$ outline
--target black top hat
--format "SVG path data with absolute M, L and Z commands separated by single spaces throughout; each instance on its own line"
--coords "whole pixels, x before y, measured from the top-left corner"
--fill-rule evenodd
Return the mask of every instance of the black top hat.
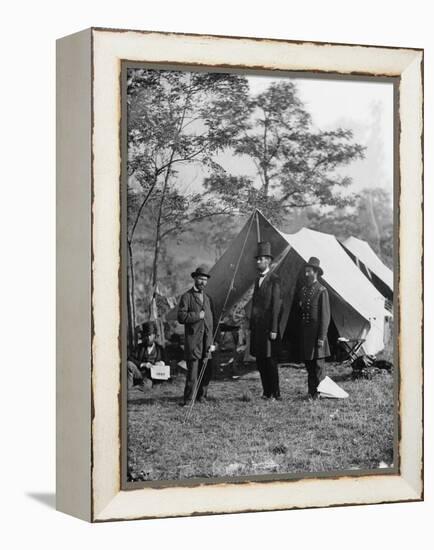
M 273 257 L 271 253 L 271 244 L 268 242 L 259 242 L 257 246 L 257 253 L 255 257 L 256 258 L 261 257 L 259 256 L 269 257 L 273 260 Z
M 207 268 L 204 266 L 198 266 L 195 271 L 191 273 L 191 276 L 194 278 L 201 276 L 201 277 L 205 277 L 209 278 L 211 277 L 207 272 Z
M 307 261 L 306 267 L 310 267 L 314 269 L 319 275 L 320 276 L 322 276 L 324 272 L 320 266 L 320 261 L 319 259 L 315 257 L 311 257 L 308 262 Z
M 144 322 L 141 326 L 141 332 L 142 336 L 145 336 L 151 334 L 156 334 L 157 330 L 157 329 L 156 325 L 154 321 L 146 321 L 148 322 Z

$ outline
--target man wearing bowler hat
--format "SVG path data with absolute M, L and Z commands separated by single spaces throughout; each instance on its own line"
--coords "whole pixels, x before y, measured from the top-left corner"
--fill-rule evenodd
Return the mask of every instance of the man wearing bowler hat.
M 255 356 L 262 383 L 264 399 L 281 399 L 279 385 L 279 378 L 276 358 L 279 335 L 278 323 L 281 306 L 281 285 L 280 278 L 269 270 L 272 259 L 270 242 L 260 242 L 257 249 L 256 264 L 258 271 L 258 276 L 255 282 L 254 291 L 252 299 L 252 308 L 250 320 L 250 354 Z
M 300 328 L 300 344 L 301 352 L 308 374 L 308 388 L 309 396 L 313 399 L 317 399 L 319 395 L 317 388 L 319 384 L 325 377 L 325 358 L 330 355 L 327 333 L 330 322 L 330 307 L 328 291 L 318 280 L 323 274 L 319 258 L 311 257 L 305 266 L 304 272 L 305 276 L 305 283 L 300 290 L 298 297 Z
M 187 365 L 187 375 L 182 405 L 188 404 L 193 398 L 194 389 L 207 357 L 210 358 L 206 363 L 205 370 L 197 391 L 196 400 L 200 402 L 207 398 L 207 391 L 212 373 L 210 355 L 215 349 L 213 339 L 215 327 L 214 310 L 212 300 L 204 291 L 210 277 L 205 267 L 199 266 L 191 275 L 194 280 L 194 286 L 181 296 L 178 308 L 178 322 L 185 325 L 185 357 Z

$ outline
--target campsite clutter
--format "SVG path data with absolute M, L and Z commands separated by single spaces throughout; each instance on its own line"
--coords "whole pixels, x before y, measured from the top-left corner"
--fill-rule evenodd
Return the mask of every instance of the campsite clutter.
M 352 378 L 357 379 L 361 378 L 370 380 L 382 374 L 391 374 L 393 371 L 393 364 L 389 361 L 375 358 L 375 356 L 367 355 L 358 358 L 351 364 L 352 370 Z
M 189 391 L 183 396 L 186 403 L 194 395 L 204 396 L 195 386 L 202 382 L 201 367 L 208 364 L 215 377 L 224 377 L 240 381 L 254 366 L 254 359 L 249 353 L 258 343 L 255 333 L 253 345 L 249 341 L 248 321 L 252 315 L 252 293 L 260 291 L 257 266 L 254 259 L 258 254 L 258 242 L 274 257 L 264 280 L 276 278 L 280 285 L 280 305 L 274 332 L 279 335 L 280 353 L 278 360 L 281 368 L 296 367 L 306 359 L 300 345 L 303 340 L 300 331 L 300 297 L 305 281 L 305 266 L 314 263 L 317 270 L 319 285 L 327 297 L 330 321 L 322 340 L 323 356 L 351 367 L 350 377 L 369 378 L 369 370 L 374 368 L 387 373 L 392 371 L 392 363 L 382 360 L 373 366 L 380 353 L 387 357 L 392 343 L 391 335 L 393 288 L 393 276 L 368 245 L 359 239 L 351 238 L 341 243 L 332 235 L 304 228 L 293 234 L 286 234 L 276 229 L 259 211 L 255 211 L 224 253 L 209 272 L 201 266 L 199 275 L 206 279 L 206 292 L 202 297 L 208 310 L 207 318 L 208 328 L 200 334 L 201 348 L 198 356 L 190 357 L 194 338 L 187 320 L 193 311 L 198 315 L 204 307 L 191 288 L 180 300 L 181 308 L 174 308 L 165 316 L 164 325 L 168 334 L 165 351 L 172 376 L 190 374 L 192 360 L 198 362 L 195 376 L 191 376 Z M 327 398 L 345 398 L 349 395 L 327 376 L 323 367 L 316 383 L 318 393 Z M 220 334 L 218 350 L 209 354 L 210 347 L 214 346 L 217 328 Z M 175 328 L 176 319 L 184 321 L 184 334 Z M 154 367 L 153 372 L 162 379 L 161 371 Z M 309 299 L 309 306 L 314 301 L 313 294 Z M 277 386 L 274 397 L 280 397 Z M 205 332 L 208 336 L 205 345 L 203 340 Z

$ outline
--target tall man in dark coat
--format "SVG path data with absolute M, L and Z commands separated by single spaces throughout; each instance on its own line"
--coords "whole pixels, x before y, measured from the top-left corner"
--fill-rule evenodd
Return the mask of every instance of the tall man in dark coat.
M 194 388 L 204 364 L 204 360 L 208 357 L 215 348 L 213 341 L 215 326 L 214 310 L 212 300 L 204 291 L 210 276 L 204 267 L 198 267 L 191 275 L 195 281 L 193 287 L 181 296 L 178 308 L 178 322 L 185 325 L 185 357 L 187 365 L 187 374 L 183 401 L 180 405 L 186 405 L 193 397 Z M 198 389 L 196 398 L 199 402 L 206 398 L 208 386 L 212 375 L 211 362 L 208 359 L 203 376 Z
M 330 322 L 330 307 L 328 291 L 318 280 L 318 276 L 322 276 L 323 272 L 318 258 L 311 257 L 305 268 L 306 284 L 300 289 L 298 297 L 300 328 L 300 343 L 301 353 L 308 372 L 308 391 L 311 398 L 316 399 L 320 396 L 317 391 L 318 384 L 325 378 L 325 358 L 330 355 L 327 333 Z
M 272 259 L 270 242 L 260 242 L 258 246 L 256 261 L 258 276 L 255 282 L 250 321 L 250 354 L 255 356 L 263 388 L 263 398 L 272 398 L 280 400 L 279 378 L 276 358 L 277 346 L 279 339 L 279 331 L 278 327 L 281 304 L 281 287 L 280 278 L 269 270 Z

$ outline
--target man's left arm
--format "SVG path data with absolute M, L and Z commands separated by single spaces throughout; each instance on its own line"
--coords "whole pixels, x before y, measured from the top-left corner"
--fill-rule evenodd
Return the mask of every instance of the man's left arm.
M 217 317 L 215 309 L 214 303 L 211 297 L 207 295 L 208 297 L 210 307 L 213 321 L 213 336 L 215 335 L 213 343 L 218 344 L 220 340 L 220 336 L 221 334 L 219 328 L 219 320 Z
M 319 309 L 320 313 L 319 318 L 319 323 L 318 338 L 323 344 L 326 339 L 331 317 L 330 310 L 330 305 L 328 292 L 325 287 L 321 292 L 319 298 Z
M 277 338 L 278 329 L 279 315 L 281 307 L 281 285 L 280 278 L 277 276 L 273 282 L 272 291 L 272 307 L 270 338 L 273 340 Z

